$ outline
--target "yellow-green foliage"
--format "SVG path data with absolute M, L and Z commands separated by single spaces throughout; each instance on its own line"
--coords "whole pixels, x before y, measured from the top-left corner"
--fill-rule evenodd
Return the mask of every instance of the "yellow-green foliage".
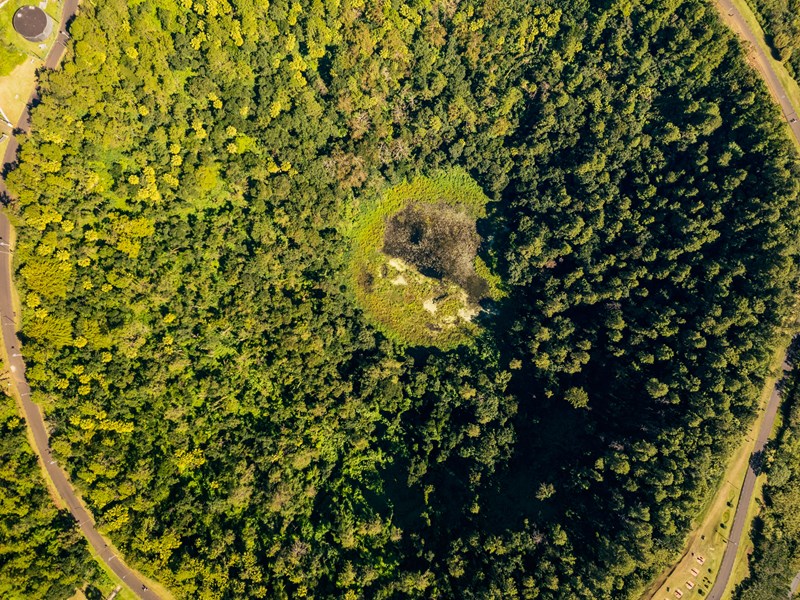
M 470 337 L 478 328 L 470 321 L 479 311 L 479 307 L 470 303 L 466 292 L 455 283 L 426 276 L 420 273 L 411 265 L 399 259 L 387 256 L 382 251 L 387 220 L 411 203 L 450 205 L 476 219 L 485 217 L 488 199 L 475 181 L 462 169 L 454 169 L 439 172 L 430 177 L 419 176 L 409 182 L 403 182 L 391 188 L 372 205 L 362 212 L 353 232 L 353 249 L 349 277 L 357 300 L 375 326 L 392 339 L 414 345 L 433 345 L 443 348 L 455 347 Z M 499 297 L 499 278 L 491 274 L 485 263 L 476 258 L 476 268 L 490 285 L 492 298 Z
M 66 298 L 71 271 L 69 263 L 63 263 L 49 258 L 37 257 L 21 268 L 21 273 L 28 288 L 46 298 Z
M 44 314 L 24 321 L 23 329 L 26 335 L 34 338 L 46 341 L 49 345 L 55 348 L 61 348 L 72 343 L 72 325 L 68 318 Z
M 13 69 L 24 61 L 25 55 L 2 42 L 0 42 L 0 76 L 7 76 Z
M 501 285 L 502 281 L 499 275 L 494 274 L 485 262 L 480 256 L 476 256 L 474 262 L 475 271 L 477 275 L 486 281 L 489 286 L 489 296 L 494 300 L 499 300 L 507 296 L 507 292 L 502 289 Z

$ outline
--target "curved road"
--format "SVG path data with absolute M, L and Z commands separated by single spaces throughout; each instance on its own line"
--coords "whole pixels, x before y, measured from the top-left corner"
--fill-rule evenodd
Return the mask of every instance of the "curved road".
M 740 38 L 749 43 L 753 51 L 754 65 L 764 80 L 773 98 L 780 107 L 793 135 L 800 144 L 800 120 L 789 100 L 788 95 L 772 66 L 770 59 L 759 44 L 758 39 L 738 9 L 728 0 L 716 0 L 716 5 L 724 21 Z M 749 466 L 740 495 L 739 501 L 720 569 L 714 584 L 708 596 L 708 600 L 720 600 L 728 585 L 735 560 L 737 551 L 746 522 L 756 480 L 756 472 Z M 771 433 L 780 399 L 777 389 L 773 389 L 753 452 L 758 453 L 762 451 Z M 784 362 L 783 370 L 789 369 Z
M 721 566 L 714 584 L 707 596 L 708 600 L 720 600 L 727 587 L 734 564 L 740 540 L 747 521 L 747 514 L 751 503 L 757 476 L 753 468 L 753 460 L 751 460 L 744 480 L 727 544 L 725 548 Z M 771 433 L 780 403 L 780 395 L 777 388 L 777 379 L 776 384 L 773 388 L 751 457 L 758 457 L 763 450 Z M 784 362 L 783 371 L 787 371 L 791 368 Z
M 63 470 L 50 456 L 47 431 L 39 408 L 30 399 L 30 389 L 25 379 L 25 366 L 19 351 L 20 345 L 16 335 L 16 324 L 12 298 L 12 272 L 10 254 L 10 224 L 4 213 L 0 218 L 0 250 L 7 256 L 6 260 L 0 260 L 0 314 L 4 342 L 14 380 L 21 397 L 25 416 L 33 435 L 36 448 L 58 492 L 79 524 L 83 534 L 104 562 L 144 600 L 158 600 L 158 596 L 146 588 L 136 574 L 108 549 L 95 527 L 92 519 L 77 497 Z M 764 78 L 771 93 L 780 106 L 794 136 L 800 143 L 800 121 L 766 55 L 759 45 L 755 36 L 737 9 L 727 0 L 719 0 L 717 4 L 725 21 L 743 38 L 751 44 L 755 54 L 756 66 Z M 756 475 L 751 465 L 747 472 L 720 570 L 714 585 L 708 596 L 708 600 L 720 600 L 728 583 L 755 486 Z M 762 452 L 771 431 L 780 401 L 778 390 L 773 389 L 755 447 L 753 452 Z M 62 31 L 45 61 L 46 68 L 55 68 L 63 56 L 67 35 Z M 75 14 L 78 0 L 66 0 L 61 23 L 65 23 Z M 4 162 L 12 162 L 16 153 L 17 143 L 13 138 L 8 147 Z M 30 127 L 27 109 L 17 125 L 21 129 L 26 130 Z
M 25 364 L 22 358 L 20 343 L 16 335 L 16 314 L 13 307 L 12 280 L 13 273 L 11 255 L 12 250 L 11 226 L 6 214 L 0 212 L 0 253 L 5 254 L 5 259 L 0 261 L 0 320 L 2 324 L 2 336 L 13 381 L 21 398 L 24 415 L 32 434 L 35 449 L 58 493 L 77 522 L 84 536 L 104 563 L 143 600 L 160 600 L 159 596 L 147 588 L 136 573 L 129 568 L 106 544 L 96 528 L 93 520 L 77 496 L 64 471 L 51 456 L 47 429 L 40 408 L 30 400 L 30 388 L 25 377 Z M 45 61 L 45 67 L 52 69 L 57 67 L 63 57 L 68 36 L 64 28 L 77 11 L 78 0 L 65 0 L 59 34 Z M 15 161 L 17 146 L 16 139 L 12 137 L 3 160 L 4 165 Z M 17 128 L 27 132 L 30 127 L 29 114 L 27 108 L 20 119 Z M 0 194 L 7 193 L 4 183 L 0 178 Z M 34 91 L 32 100 L 37 97 Z

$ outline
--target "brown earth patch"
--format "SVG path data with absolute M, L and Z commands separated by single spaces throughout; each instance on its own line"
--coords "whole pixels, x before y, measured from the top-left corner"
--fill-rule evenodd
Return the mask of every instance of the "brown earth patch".
M 481 240 L 477 232 L 475 220 L 463 210 L 448 205 L 412 203 L 388 219 L 386 224 L 383 250 L 387 255 L 399 258 L 415 266 L 422 275 L 438 279 L 446 279 L 460 286 L 467 292 L 470 302 L 475 303 L 489 294 L 489 287 L 486 281 L 475 273 L 474 262 Z

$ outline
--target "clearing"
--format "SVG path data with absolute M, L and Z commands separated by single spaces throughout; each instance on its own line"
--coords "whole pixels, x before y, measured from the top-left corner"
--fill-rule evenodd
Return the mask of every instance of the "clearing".
M 356 300 L 372 323 L 387 336 L 410 345 L 424 345 L 450 348 L 462 343 L 476 331 L 475 318 L 481 313 L 483 300 L 500 297 L 497 279 L 478 255 L 482 240 L 477 230 L 477 221 L 486 215 L 485 209 L 488 199 L 477 184 L 462 170 L 450 170 L 399 184 L 389 189 L 361 215 L 355 228 L 350 270 L 351 287 Z

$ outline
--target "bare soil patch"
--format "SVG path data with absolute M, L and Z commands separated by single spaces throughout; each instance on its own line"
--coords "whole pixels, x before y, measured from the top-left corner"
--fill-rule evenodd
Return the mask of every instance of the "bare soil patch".
M 474 262 L 481 240 L 476 229 L 475 219 L 464 210 L 451 205 L 411 203 L 388 220 L 385 228 L 383 252 L 413 265 L 423 275 L 441 280 L 445 279 L 460 286 L 468 293 L 470 302 L 475 303 L 489 294 L 489 284 L 475 272 Z

